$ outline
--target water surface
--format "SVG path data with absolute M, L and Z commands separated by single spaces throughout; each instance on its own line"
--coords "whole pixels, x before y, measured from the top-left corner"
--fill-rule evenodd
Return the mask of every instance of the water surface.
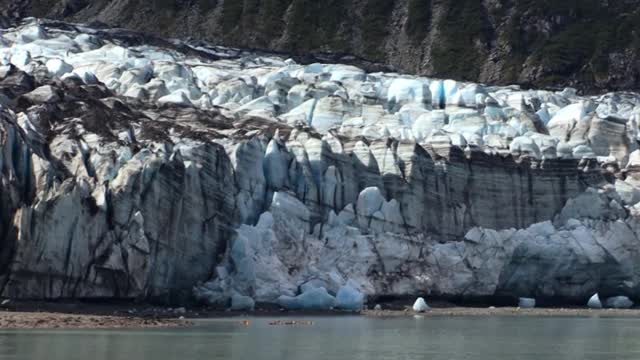
M 270 326 L 272 319 L 250 318 L 251 326 L 243 326 L 236 320 L 200 321 L 195 327 L 179 329 L 123 330 L 0 330 L 0 359 L 101 360 L 237 359 L 242 360 L 330 360 L 336 359 L 354 360 L 375 359 L 384 360 L 421 359 L 440 360 L 471 359 L 486 360 L 513 359 L 640 359 L 640 319 L 635 318 L 563 317 L 545 318 L 525 317 L 441 317 L 384 319 L 361 317 L 315 317 L 311 326 Z

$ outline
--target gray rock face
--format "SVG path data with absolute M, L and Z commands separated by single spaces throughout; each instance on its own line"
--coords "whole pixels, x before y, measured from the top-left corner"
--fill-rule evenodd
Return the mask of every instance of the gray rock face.
M 0 108 L 0 296 L 31 299 L 86 298 L 151 299 L 169 302 L 194 298 L 210 304 L 248 309 L 251 301 L 277 303 L 286 308 L 356 308 L 371 296 L 531 296 L 583 299 L 597 291 L 607 296 L 622 294 L 636 296 L 640 278 L 634 265 L 639 260 L 637 192 L 639 157 L 633 145 L 637 137 L 637 98 L 628 94 L 599 99 L 576 97 L 575 92 L 524 92 L 508 88 L 485 89 L 478 85 L 382 73 L 370 74 L 353 66 L 322 64 L 303 66 L 279 58 L 227 53 L 168 44 L 132 46 L 123 34 L 55 28 L 30 22 L 4 32 L 6 46 L 0 46 L 0 91 L 6 98 Z M 612 115 L 614 124 L 593 124 Z M 64 59 L 66 65 L 49 63 L 54 58 Z

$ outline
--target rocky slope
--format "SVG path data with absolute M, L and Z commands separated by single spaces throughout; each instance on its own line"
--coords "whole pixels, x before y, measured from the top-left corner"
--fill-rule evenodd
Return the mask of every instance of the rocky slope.
M 637 270 L 639 231 L 635 205 L 640 201 L 640 153 L 637 149 L 640 94 L 612 93 L 594 97 L 577 97 L 575 90 L 539 91 L 365 71 L 351 65 L 323 64 L 297 65 L 295 61 L 219 47 L 164 40 L 122 30 L 96 30 L 86 26 L 30 19 L 0 32 L 0 236 L 1 295 L 17 298 L 132 298 L 179 303 L 192 299 L 246 309 L 255 301 L 278 303 L 286 307 L 352 307 L 367 297 L 427 294 L 441 296 L 538 296 L 569 300 L 584 299 L 597 291 L 610 295 L 640 296 Z
M 347 53 L 392 65 L 402 71 L 439 77 L 499 84 L 517 83 L 535 87 L 571 86 L 589 91 L 636 89 L 640 84 L 640 2 L 636 0 L 614 1 L 601 0 L 543 1 L 519 0 L 345 0 L 321 1 L 295 0 L 98 0 L 0 0 L 0 7 L 7 16 L 37 16 L 81 22 L 96 22 L 175 37 L 201 39 L 230 46 L 270 49 L 303 54 L 314 52 Z

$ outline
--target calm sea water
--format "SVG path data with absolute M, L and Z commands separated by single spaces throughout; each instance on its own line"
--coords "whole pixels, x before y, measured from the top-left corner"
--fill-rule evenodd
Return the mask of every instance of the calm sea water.
M 251 325 L 246 327 L 232 320 L 202 321 L 195 327 L 183 329 L 90 331 L 83 330 L 29 331 L 0 331 L 0 359 L 97 360 L 141 360 L 196 359 L 285 360 L 380 359 L 391 360 L 414 359 L 446 360 L 463 359 L 495 360 L 536 359 L 640 359 L 640 319 L 608 318 L 568 318 L 491 317 L 421 318 L 378 319 L 361 317 L 316 317 L 312 326 L 269 326 L 270 319 L 250 319 Z

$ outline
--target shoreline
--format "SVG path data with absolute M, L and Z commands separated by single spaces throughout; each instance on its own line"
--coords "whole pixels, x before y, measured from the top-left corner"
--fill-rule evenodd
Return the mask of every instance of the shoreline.
M 230 311 L 222 309 L 202 308 L 177 308 L 161 307 L 145 304 L 116 303 L 112 304 L 79 303 L 15 302 L 11 302 L 0 307 L 0 328 L 5 330 L 28 329 L 131 329 L 188 327 L 200 320 L 239 320 L 250 318 L 275 318 L 290 319 L 298 317 L 329 317 L 354 316 L 383 319 L 387 318 L 440 317 L 490 317 L 494 316 L 549 317 L 617 317 L 640 318 L 640 308 L 630 309 L 592 309 L 581 307 L 543 307 L 528 309 L 513 307 L 497 307 L 469 306 L 449 304 L 439 304 L 425 312 L 417 313 L 408 308 L 389 308 L 381 310 L 363 310 L 359 312 L 352 312 L 332 310 L 324 311 L 286 311 L 271 307 L 259 308 L 255 311 Z
M 5 330 L 14 330 L 25 329 L 29 330 L 48 329 L 57 329 L 61 330 L 66 329 L 114 329 L 159 328 L 166 328 L 190 326 L 191 322 L 187 320 L 163 319 L 157 319 L 137 317 L 110 316 L 106 315 L 76 314 L 70 314 L 46 312 L 12 312 L 6 311 L 0 313 L 0 329 Z
M 640 318 L 640 309 L 611 309 L 567 308 L 537 308 L 527 309 L 515 307 L 482 308 L 468 307 L 455 307 L 451 308 L 433 308 L 423 313 L 419 313 L 412 311 L 388 310 L 365 310 L 361 314 L 369 317 L 390 318 L 419 316 L 426 317 L 488 317 L 494 316 L 535 317 L 619 317 Z

